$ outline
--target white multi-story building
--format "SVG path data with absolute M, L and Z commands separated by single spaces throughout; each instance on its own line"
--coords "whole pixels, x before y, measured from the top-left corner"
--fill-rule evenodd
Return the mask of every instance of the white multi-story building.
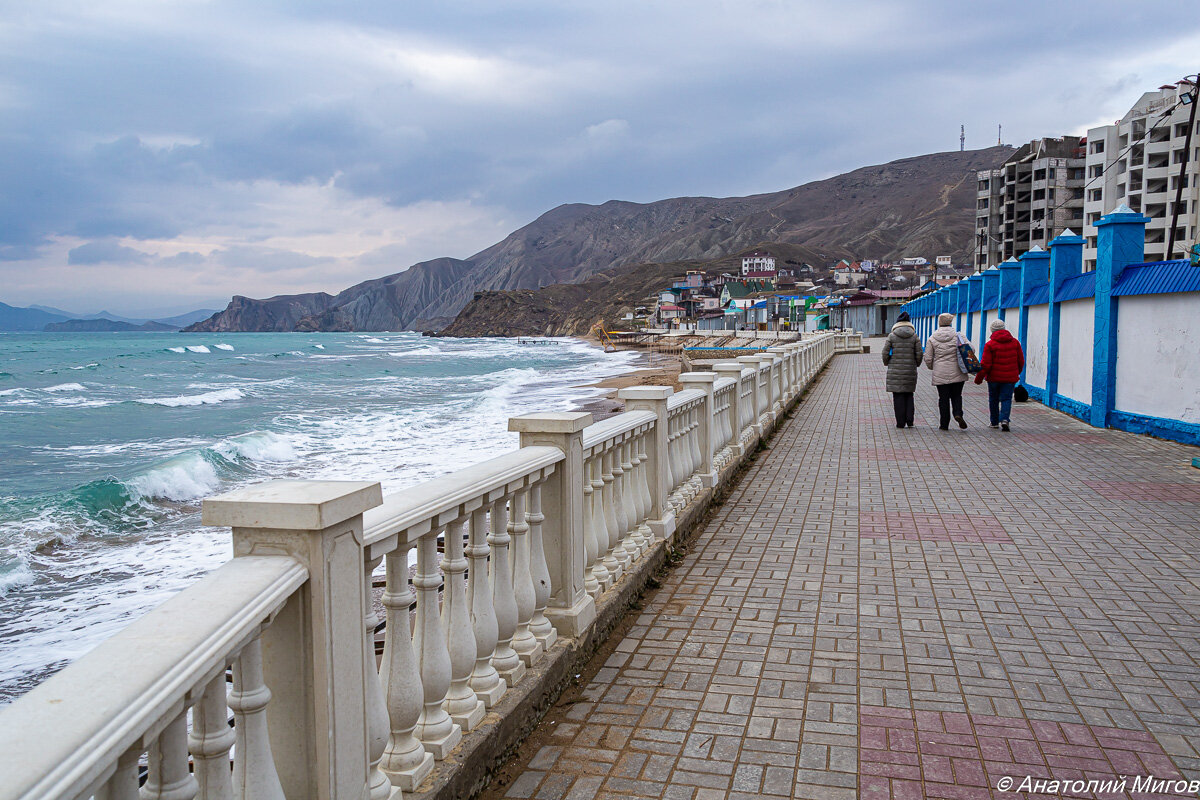
M 1181 95 L 1196 95 L 1196 88 L 1187 81 L 1145 93 L 1122 119 L 1111 125 L 1089 130 L 1087 135 L 1084 263 L 1086 269 L 1094 269 L 1097 256 L 1095 222 L 1123 204 L 1150 218 L 1146 231 L 1144 259 L 1149 262 L 1172 258 L 1166 251 L 1184 157 L 1191 105 L 1181 102 Z M 1192 150 L 1182 177 L 1183 189 L 1176 228 L 1175 258 L 1184 257 L 1188 249 L 1197 243 L 1198 207 L 1200 200 L 1200 130 L 1193 131 Z
M 776 270 L 776 258 L 767 253 L 756 251 L 742 258 L 741 274 L 744 276 L 752 272 L 770 272 Z
M 1021 146 L 999 168 L 977 172 L 976 241 L 973 263 L 976 272 L 998 264 L 1011 257 L 1018 257 L 1036 246 L 1044 248 L 1050 240 L 1068 228 L 1077 230 L 1081 227 L 1084 201 L 1084 142 L 1079 136 L 1065 136 L 1060 138 L 1042 138 Z

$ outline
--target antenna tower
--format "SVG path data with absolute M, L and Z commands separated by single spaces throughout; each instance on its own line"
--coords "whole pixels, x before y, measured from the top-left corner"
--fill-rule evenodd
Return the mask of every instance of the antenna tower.
M 965 125 L 960 125 L 960 152 L 965 151 Z
M 997 146 L 1002 145 L 1002 124 L 998 124 L 998 133 Z

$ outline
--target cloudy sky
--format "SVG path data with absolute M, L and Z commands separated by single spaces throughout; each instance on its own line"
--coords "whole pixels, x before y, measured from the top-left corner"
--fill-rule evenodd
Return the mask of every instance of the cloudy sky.
M 772 0 L 438 2 L 261 0 L 0 0 L 0 301 L 140 315 L 222 306 L 233 293 L 256 296 L 340 288 L 439 256 L 468 257 L 560 203 L 658 199 L 691 194 L 725 196 L 777 190 L 872 163 L 958 147 L 959 124 L 966 124 L 968 148 L 993 145 L 1002 122 L 1005 143 L 1076 132 L 1120 117 L 1141 93 L 1200 69 L 1200 21 L 1187 21 L 1178 2 L 1094 0 L 1083 15 L 1077 3 L 907 2 Z

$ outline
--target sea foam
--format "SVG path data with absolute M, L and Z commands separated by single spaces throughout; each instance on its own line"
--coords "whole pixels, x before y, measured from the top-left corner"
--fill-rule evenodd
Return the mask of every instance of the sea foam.
M 231 400 L 241 399 L 245 396 L 241 391 L 235 388 L 228 388 L 195 395 L 187 395 L 164 398 L 147 398 L 135 400 L 139 403 L 149 405 L 156 405 L 172 407 L 194 406 L 216 404 Z
M 212 352 L 207 346 L 203 345 L 194 345 L 192 346 L 186 346 L 186 350 L 194 353 L 207 354 Z

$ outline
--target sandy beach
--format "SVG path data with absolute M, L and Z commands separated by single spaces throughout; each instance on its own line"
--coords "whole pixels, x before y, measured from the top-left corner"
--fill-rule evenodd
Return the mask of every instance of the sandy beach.
M 581 404 L 577 410 L 591 412 L 597 421 L 607 418 L 623 411 L 623 404 L 617 398 L 617 391 L 630 386 L 659 385 L 672 386 L 677 392 L 681 388 L 678 382 L 680 365 L 678 357 L 668 357 L 660 354 L 653 357 L 653 362 L 649 354 L 644 354 L 639 360 L 637 369 L 628 373 L 603 380 L 588 386 L 607 390 L 604 396 Z

